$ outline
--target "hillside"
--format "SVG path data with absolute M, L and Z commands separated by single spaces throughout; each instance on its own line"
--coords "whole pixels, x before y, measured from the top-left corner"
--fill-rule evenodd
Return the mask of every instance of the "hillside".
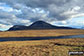
M 43 21 L 37 21 L 35 22 L 29 26 L 17 25 L 15 25 L 8 30 L 9 31 L 22 30 L 31 30 L 29 29 L 33 30 L 37 30 L 36 29 L 38 30 L 39 29 L 43 30 L 41 29 L 73 29 L 75 28 L 67 27 L 60 27 L 52 25 Z

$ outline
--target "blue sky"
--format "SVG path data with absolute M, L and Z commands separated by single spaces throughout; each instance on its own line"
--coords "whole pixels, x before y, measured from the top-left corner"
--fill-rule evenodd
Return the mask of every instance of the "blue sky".
M 72 1 L 65 0 L 61 1 L 61 0 L 58 1 L 54 0 L 50 1 L 46 0 L 42 1 L 40 0 L 36 1 L 34 0 L 28 1 L 30 0 L 23 0 L 25 1 L 21 0 L 16 0 L 18 1 L 12 0 L 1 0 L 0 3 L 0 30 L 1 30 L 3 31 L 8 29 L 14 25 L 25 25 L 27 26 L 31 24 L 36 21 L 40 20 L 45 21 L 51 24 L 61 26 L 67 26 L 76 28 L 80 28 L 84 27 L 84 13 L 83 9 L 84 11 L 83 4 L 84 6 L 83 1 L 84 0 L 77 1 L 79 0 L 70 0 Z M 44 5 L 42 4 L 45 3 Z

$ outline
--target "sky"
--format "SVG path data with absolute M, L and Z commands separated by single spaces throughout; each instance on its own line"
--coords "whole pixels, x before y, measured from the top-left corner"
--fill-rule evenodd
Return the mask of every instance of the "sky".
M 65 26 L 77 28 L 84 28 L 84 0 L 0 0 L 0 30 L 1 30 L 3 31 L 8 29 L 14 25 L 24 25 L 28 26 L 34 22 L 40 20 L 47 22 L 53 25 L 60 26 Z

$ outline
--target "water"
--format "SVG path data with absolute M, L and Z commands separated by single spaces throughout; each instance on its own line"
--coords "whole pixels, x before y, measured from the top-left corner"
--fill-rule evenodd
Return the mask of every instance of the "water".
M 13 37 L 9 38 L 11 37 L 5 38 L 0 38 L 1 43 L 3 41 L 23 41 L 36 40 L 40 40 L 53 39 L 58 39 L 71 38 L 84 38 L 84 35 L 73 35 L 71 36 L 64 36 L 52 37 Z

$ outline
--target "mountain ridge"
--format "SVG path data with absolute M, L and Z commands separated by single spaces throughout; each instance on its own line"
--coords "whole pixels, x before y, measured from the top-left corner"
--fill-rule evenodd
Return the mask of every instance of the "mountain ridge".
M 37 21 L 33 23 L 29 26 L 19 25 L 14 25 L 13 27 L 9 28 L 8 32 L 9 31 L 22 30 L 29 30 L 32 29 L 30 30 L 34 29 L 32 30 L 41 29 L 73 29 L 75 28 L 67 27 L 63 27 L 55 26 L 43 21 Z

